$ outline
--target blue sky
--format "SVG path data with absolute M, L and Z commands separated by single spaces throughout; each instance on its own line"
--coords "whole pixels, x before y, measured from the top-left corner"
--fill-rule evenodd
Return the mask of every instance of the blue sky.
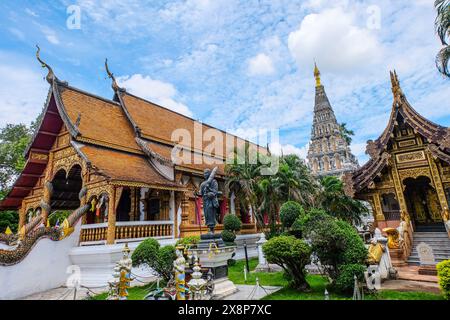
M 127 90 L 222 129 L 238 132 L 251 128 L 279 128 L 284 153 L 294 152 L 305 156 L 310 133 L 314 96 L 313 62 L 315 58 L 322 73 L 322 81 L 339 120 L 356 132 L 352 149 L 362 163 L 368 158 L 364 153 L 366 140 L 377 138 L 386 125 L 392 103 L 388 70 L 396 68 L 404 91 L 413 107 L 432 120 L 446 126 L 450 126 L 449 81 L 438 74 L 434 65 L 434 57 L 440 46 L 433 29 L 435 14 L 432 0 L 398 0 L 394 1 L 336 0 L 273 1 L 201 0 L 163 1 L 112 0 L 4 1 L 0 4 L 0 126 L 10 123 L 30 123 L 42 109 L 48 87 L 44 79 L 45 73 L 34 58 L 36 42 L 41 46 L 42 56 L 53 68 L 58 77 L 79 88 L 110 98 L 113 94 L 103 66 L 105 56 L 109 59 L 110 67 Z M 80 9 L 80 29 L 68 29 L 67 20 L 72 15 L 66 11 L 73 4 Z M 281 147 L 273 145 L 274 153 Z

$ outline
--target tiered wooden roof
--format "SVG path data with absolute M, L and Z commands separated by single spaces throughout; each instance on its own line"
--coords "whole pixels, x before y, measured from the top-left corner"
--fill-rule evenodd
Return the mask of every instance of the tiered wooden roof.
M 219 167 L 218 175 L 224 175 L 225 159 L 231 150 L 225 150 L 226 132 L 196 121 L 183 115 L 126 92 L 118 86 L 113 75 L 106 69 L 113 82 L 114 98 L 109 100 L 70 86 L 67 82 L 61 81 L 56 77 L 50 67 L 37 57 L 43 66 L 49 69 L 47 77 L 50 86 L 42 120 L 25 154 L 27 161 L 23 171 L 14 184 L 9 194 L 0 204 L 0 209 L 17 209 L 33 187 L 43 175 L 49 159 L 36 159 L 32 156 L 35 151 L 47 156 L 64 124 L 70 134 L 74 148 L 91 169 L 105 177 L 113 184 L 141 186 L 184 190 L 180 183 L 175 181 L 175 175 L 163 171 L 159 165 L 186 172 L 201 174 L 205 168 Z M 193 139 L 199 139 L 192 145 L 183 145 L 183 149 L 192 159 L 191 163 L 181 163 L 176 153 L 172 154 L 172 150 L 176 143 L 172 139 L 173 131 L 180 128 L 188 131 Z M 203 132 L 213 128 L 214 134 L 223 136 L 224 148 L 221 152 L 204 148 L 210 143 L 201 141 L 202 137 L 194 134 L 194 127 L 201 127 Z M 261 152 L 266 154 L 268 150 L 233 135 L 228 136 L 234 141 L 238 141 L 242 145 L 246 143 Z M 195 163 L 205 156 L 211 163 Z
M 344 177 L 347 194 L 352 195 L 359 192 L 368 186 L 373 180 L 388 164 L 390 156 L 387 149 L 395 127 L 398 123 L 399 115 L 405 123 L 412 127 L 414 131 L 418 133 L 428 141 L 428 148 L 434 156 L 450 163 L 450 129 L 434 123 L 420 115 L 410 104 L 401 89 L 396 71 L 390 73 L 394 99 L 390 116 L 387 126 L 379 138 L 374 141 L 370 140 L 367 142 L 366 153 L 370 155 L 370 160 L 363 166 L 354 172 L 348 174 Z

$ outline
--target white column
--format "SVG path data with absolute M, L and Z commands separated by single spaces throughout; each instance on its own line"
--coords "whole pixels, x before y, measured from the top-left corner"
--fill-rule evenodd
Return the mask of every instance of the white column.
M 174 221 L 175 215 L 175 194 L 173 190 L 171 191 L 170 191 L 169 208 L 169 217 L 170 221 Z
M 234 192 L 232 192 L 230 198 L 230 213 L 234 215 L 236 215 L 235 204 L 235 197 L 236 199 Z
M 145 208 L 144 204 L 145 196 L 149 189 L 150 188 L 140 188 L 140 193 L 139 210 L 140 214 L 139 217 L 139 221 L 144 221 L 145 219 Z

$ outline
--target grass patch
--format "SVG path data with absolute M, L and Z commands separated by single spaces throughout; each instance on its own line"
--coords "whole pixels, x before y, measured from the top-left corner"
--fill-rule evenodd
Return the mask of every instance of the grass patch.
M 128 300 L 143 300 L 146 295 L 156 287 L 155 283 L 153 282 L 143 286 L 138 286 L 132 287 L 128 289 L 129 297 L 128 295 Z M 95 300 L 106 300 L 109 293 L 105 292 L 100 294 L 99 294 L 92 297 L 94 301 Z
M 284 277 L 283 272 L 273 272 L 269 273 L 265 272 L 253 272 L 258 264 L 258 259 L 254 258 L 249 259 L 249 265 L 251 272 L 247 274 L 247 282 L 244 277 L 244 272 L 245 260 L 241 260 L 237 261 L 235 265 L 229 268 L 228 272 L 228 276 L 231 281 L 236 284 L 243 284 L 252 285 L 256 284 L 256 278 L 258 278 L 261 285 L 266 286 L 285 286 L 289 283 Z

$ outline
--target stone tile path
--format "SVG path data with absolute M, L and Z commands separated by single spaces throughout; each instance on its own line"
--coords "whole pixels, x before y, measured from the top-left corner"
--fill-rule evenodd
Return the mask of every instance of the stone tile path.
M 402 280 L 389 280 L 382 283 L 381 288 L 383 290 L 409 291 L 422 292 L 427 292 L 439 294 L 441 293 L 438 283 L 420 281 Z
M 61 287 L 34 294 L 24 297 L 18 300 L 74 300 L 74 290 L 65 287 Z M 88 290 L 84 288 L 77 289 L 75 300 L 81 300 L 87 297 Z M 96 293 L 101 293 L 106 291 L 109 289 L 106 287 L 105 288 L 101 288 L 91 289 Z M 91 292 L 91 296 L 96 294 Z
M 224 298 L 223 300 L 259 300 L 268 295 L 277 291 L 283 287 L 269 286 L 264 286 L 264 289 L 260 287 L 255 289 L 255 285 L 235 285 L 239 290 L 235 293 Z
M 438 280 L 437 276 L 427 275 L 422 275 L 418 274 L 419 266 L 413 265 L 409 265 L 407 266 L 401 267 L 397 267 L 398 275 L 398 279 L 403 280 L 408 280 L 426 282 L 436 283 L 439 281 Z

